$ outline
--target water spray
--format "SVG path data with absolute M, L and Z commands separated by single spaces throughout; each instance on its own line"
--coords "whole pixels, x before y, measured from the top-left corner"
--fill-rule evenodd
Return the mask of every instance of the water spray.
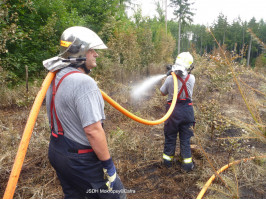
M 131 96 L 134 100 L 138 100 L 139 99 L 143 96 L 147 94 L 150 90 L 152 86 L 158 82 L 166 76 L 165 74 L 161 75 L 158 75 L 150 77 L 144 81 L 134 86 L 132 91 Z

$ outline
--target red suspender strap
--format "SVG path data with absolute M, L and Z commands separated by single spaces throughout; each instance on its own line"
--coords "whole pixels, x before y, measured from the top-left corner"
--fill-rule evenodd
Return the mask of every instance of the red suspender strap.
M 75 73 L 82 73 L 79 71 L 73 71 L 71 72 L 70 72 L 64 75 L 59 81 L 57 85 L 56 90 L 57 91 L 60 85 L 65 78 L 69 75 Z
M 56 137 L 57 138 L 58 136 L 55 132 L 54 134 L 54 130 L 53 115 L 53 111 L 52 113 L 54 106 L 54 100 L 55 92 L 54 88 L 55 82 L 55 77 L 52 82 L 52 96 L 50 109 L 51 123 L 51 132 L 52 136 Z
M 189 73 L 184 81 L 180 76 L 177 75 L 177 78 L 182 82 L 182 86 L 178 94 L 178 99 L 179 99 L 183 91 L 184 90 L 185 90 L 186 98 L 189 98 L 188 91 L 186 86 L 186 82 L 187 82 L 190 76 L 190 75 Z
M 56 76 L 53 80 L 52 83 L 52 97 L 50 109 L 51 119 L 51 126 L 52 134 L 54 137 L 58 137 L 57 134 L 54 133 L 53 115 L 53 113 L 52 111 L 54 110 L 56 120 L 58 129 L 58 133 L 59 135 L 63 135 L 64 133 L 63 134 L 63 129 L 61 124 L 58 118 L 55 107 L 55 96 L 58 89 L 60 85 L 64 79 L 65 78 L 69 75 L 75 73 L 82 73 L 78 71 L 73 71 L 71 72 L 70 72 L 64 75 L 59 81 L 56 87 L 55 84 L 55 80 Z

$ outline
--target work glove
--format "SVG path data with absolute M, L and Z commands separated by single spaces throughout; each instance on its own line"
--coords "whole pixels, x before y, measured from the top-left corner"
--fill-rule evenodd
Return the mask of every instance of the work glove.
M 171 64 L 167 64 L 166 67 L 167 72 L 168 71 L 172 69 L 172 65 Z
M 105 176 L 108 180 L 106 184 L 106 187 L 107 185 L 109 191 L 111 191 L 113 189 L 114 183 L 117 177 L 116 169 L 112 160 L 112 158 L 109 159 L 105 161 L 102 161 L 103 169 L 104 174 Z
M 167 64 L 166 67 L 167 73 L 166 74 L 167 76 L 171 75 L 172 69 L 172 65 L 171 64 Z
M 171 75 L 172 70 L 173 69 L 169 70 L 166 74 L 167 76 Z

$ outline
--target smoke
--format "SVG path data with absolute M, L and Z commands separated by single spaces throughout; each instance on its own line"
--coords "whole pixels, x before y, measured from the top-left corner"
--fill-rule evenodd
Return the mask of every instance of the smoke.
M 167 75 L 164 74 L 162 75 L 158 75 L 150 77 L 138 84 L 134 86 L 133 87 L 131 94 L 131 97 L 135 100 L 141 100 L 144 96 L 148 96 L 153 85 L 160 81 L 162 79 Z

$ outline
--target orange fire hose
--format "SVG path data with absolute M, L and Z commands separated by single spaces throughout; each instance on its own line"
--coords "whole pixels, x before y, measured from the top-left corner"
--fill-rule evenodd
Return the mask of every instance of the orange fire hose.
M 3 199 L 12 199 L 16 188 L 17 183 L 21 170 L 25 157 L 34 126 L 42 103 L 50 84 L 52 81 L 55 75 L 55 73 L 50 72 L 46 77 L 36 98 L 33 105 L 29 116 L 24 130 L 20 144 L 18 150 L 14 163 L 9 179 L 4 195 Z
M 239 164 L 242 161 L 247 162 L 245 161 L 251 160 L 257 158 L 265 158 L 266 156 L 260 156 L 256 157 L 246 158 L 244 159 L 235 161 L 228 164 L 224 166 L 220 169 L 217 172 L 218 175 L 219 174 L 231 166 L 235 164 Z M 202 199 L 202 198 L 207 190 L 208 188 L 211 184 L 215 178 L 217 174 L 213 174 L 203 187 L 199 194 L 198 193 L 197 199 Z
M 29 143 L 35 123 L 45 95 L 56 73 L 57 72 L 49 72 L 42 84 L 41 88 L 37 95 L 33 105 L 25 127 L 19 147 L 17 153 L 11 173 L 9 179 L 3 198 L 4 199 L 12 199 L 16 188 L 17 183 L 22 167 L 28 147 Z M 177 99 L 177 92 L 178 88 L 176 75 L 172 72 L 173 77 L 174 81 L 174 97 L 171 105 L 168 111 L 165 116 L 158 120 L 154 121 L 149 121 L 138 117 L 134 115 L 122 107 L 108 96 L 108 95 L 101 91 L 104 99 L 114 107 L 127 116 L 140 123 L 152 125 L 156 125 L 161 123 L 168 119 L 172 112 L 175 106 Z

